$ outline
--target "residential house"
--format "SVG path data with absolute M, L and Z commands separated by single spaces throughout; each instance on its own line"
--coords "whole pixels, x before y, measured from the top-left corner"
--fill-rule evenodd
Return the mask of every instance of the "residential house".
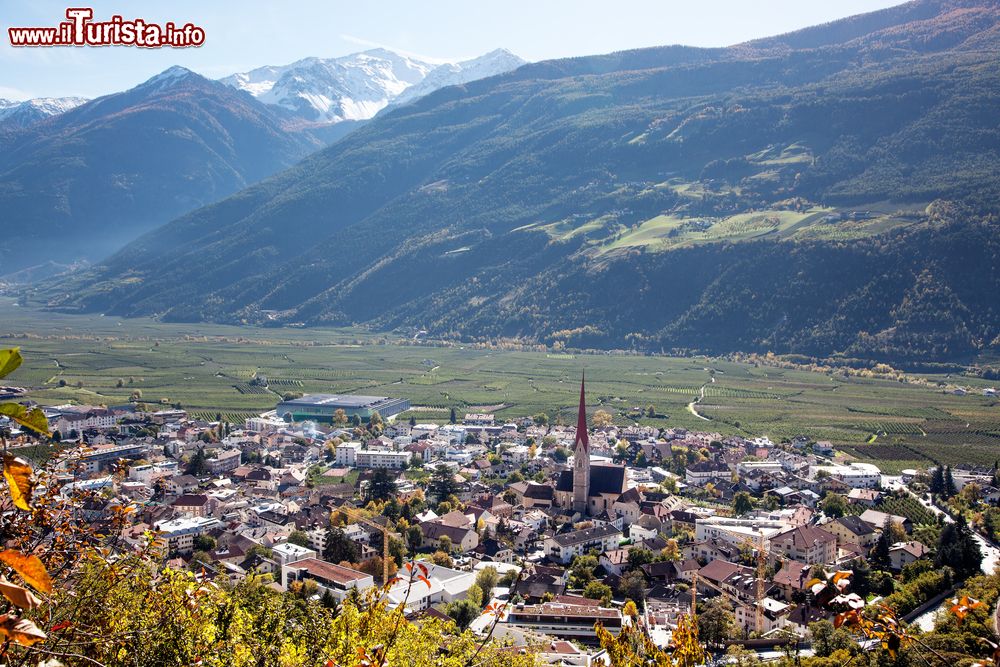
M 907 542 L 897 543 L 890 548 L 889 554 L 891 566 L 893 570 L 900 571 L 905 566 L 927 556 L 929 552 L 929 548 L 922 543 L 917 541 L 909 541 Z
M 785 557 L 808 564 L 827 564 L 834 563 L 837 558 L 837 540 L 836 536 L 818 527 L 812 526 L 799 526 L 771 538 L 771 550 L 781 554 Z
M 891 519 L 894 524 L 901 526 L 906 533 L 912 532 L 912 523 L 910 519 L 906 517 L 884 513 L 873 509 L 867 509 L 860 515 L 860 519 L 873 528 L 876 532 L 881 533 L 882 530 L 886 523 L 887 519 Z
M 563 533 L 552 536 L 544 541 L 544 550 L 546 555 L 550 560 L 566 564 L 570 563 L 576 556 L 584 554 L 594 548 L 601 553 L 617 547 L 622 537 L 622 532 L 610 524 L 597 527 Z
M 419 525 L 424 537 L 422 543 L 423 547 L 441 548 L 441 539 L 447 537 L 452 549 L 460 553 L 467 553 L 475 549 L 479 542 L 479 537 L 474 528 L 451 525 L 438 521 L 424 522 Z
M 822 528 L 836 537 L 838 545 L 852 544 L 867 548 L 871 548 L 878 539 L 878 533 L 867 523 L 857 516 L 849 515 L 838 518 L 823 525 Z

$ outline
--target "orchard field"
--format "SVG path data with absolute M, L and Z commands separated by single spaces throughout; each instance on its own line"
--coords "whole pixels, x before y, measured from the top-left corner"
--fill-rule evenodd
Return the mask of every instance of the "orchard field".
M 608 409 L 621 424 L 636 422 L 750 436 L 765 435 L 777 440 L 802 434 L 818 440 L 829 440 L 850 457 L 876 462 L 888 471 L 940 462 L 991 464 L 1000 457 L 1000 400 L 981 394 L 987 384 L 973 378 L 921 376 L 921 383 L 855 377 L 701 357 L 687 358 L 617 354 L 572 354 L 421 344 L 401 334 L 377 334 L 355 329 L 277 329 L 159 323 L 154 321 L 43 313 L 18 307 L 7 299 L 0 300 L 0 346 L 20 346 L 27 362 L 8 381 L 30 389 L 29 398 L 42 403 L 122 404 L 139 395 L 145 403 L 179 404 L 193 414 L 215 419 L 218 413 L 231 423 L 275 407 L 283 394 L 294 392 L 358 393 L 409 398 L 420 421 L 446 421 L 451 410 L 495 412 L 500 419 L 546 412 L 552 419 L 572 423 L 581 371 L 586 371 L 590 409 Z M 944 390 L 957 384 L 971 387 L 968 395 L 958 396 Z M 266 387 L 251 382 L 258 373 L 269 379 Z

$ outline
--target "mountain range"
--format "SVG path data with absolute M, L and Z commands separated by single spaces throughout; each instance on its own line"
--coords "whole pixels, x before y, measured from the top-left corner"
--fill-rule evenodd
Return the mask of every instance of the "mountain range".
M 212 81 L 176 66 L 127 91 L 98 98 L 0 137 L 0 209 L 6 232 L 0 243 L 0 275 L 48 262 L 65 263 L 84 258 L 99 259 L 149 230 L 188 211 L 217 200 L 293 164 L 324 145 L 321 140 L 304 132 L 290 132 L 269 108 L 221 83 Z
M 525 61 L 505 50 L 499 49 L 472 60 L 455 63 L 435 64 L 384 49 L 375 49 L 338 58 L 308 58 L 283 66 L 266 66 L 220 79 L 223 83 L 247 92 L 266 104 L 276 106 L 305 121 L 319 124 L 367 120 L 389 105 L 409 102 L 440 88 L 504 73 L 523 65 Z
M 39 279 L 81 262 L 102 259 L 145 232 L 184 213 L 223 198 L 293 164 L 310 153 L 332 143 L 414 88 L 425 91 L 514 68 L 524 62 L 502 50 L 462 64 L 438 65 L 417 61 L 383 49 L 330 60 L 311 58 L 285 67 L 263 68 L 216 83 L 181 67 L 170 68 L 133 89 L 89 101 L 79 98 L 39 99 L 21 103 L 0 102 L 0 219 L 10 223 L 0 244 L 0 274 L 6 282 Z
M 900 6 L 773 38 L 717 49 L 665 47 L 529 64 L 509 73 L 437 91 L 407 105 L 389 109 L 340 141 L 282 173 L 144 235 L 99 265 L 47 286 L 40 294 L 53 308 L 190 321 L 310 325 L 366 323 L 378 328 L 421 327 L 436 335 L 471 340 L 505 338 L 570 346 L 699 351 L 765 350 L 899 360 L 964 359 L 1000 347 L 1000 236 L 997 223 L 1000 163 L 1000 6 L 981 0 L 918 0 Z
M 66 97 L 64 98 L 37 98 L 21 102 L 16 102 L 0 99 L 0 131 L 15 129 L 22 129 L 50 117 L 61 114 L 86 102 L 86 98 L 74 97 Z

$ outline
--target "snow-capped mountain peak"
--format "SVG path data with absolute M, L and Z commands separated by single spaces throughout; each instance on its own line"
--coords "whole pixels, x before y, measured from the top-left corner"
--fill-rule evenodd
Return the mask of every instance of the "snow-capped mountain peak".
M 138 86 L 136 88 L 155 90 L 166 89 L 192 76 L 199 77 L 196 73 L 184 67 L 175 65 L 152 77 Z
M 86 98 L 76 97 L 64 97 L 62 98 L 36 98 L 21 102 L 15 102 L 7 100 L 0 100 L 0 128 L 23 128 L 50 117 L 64 113 L 88 101 Z
M 393 101 L 393 105 L 406 104 L 446 86 L 459 85 L 512 71 L 527 62 L 508 50 L 500 48 L 476 58 L 456 63 L 448 63 L 441 65 L 430 72 L 424 80 L 408 89 Z
M 466 82 L 480 76 L 471 76 L 473 71 L 487 72 L 485 76 L 514 68 L 525 62 L 508 52 L 499 50 L 468 63 L 487 59 L 490 64 L 467 71 L 464 63 L 439 65 L 384 49 L 373 49 L 367 51 L 330 59 L 308 58 L 283 66 L 266 66 L 220 79 L 222 83 L 245 91 L 265 103 L 283 108 L 295 116 L 316 123 L 335 123 L 347 120 L 367 120 L 418 86 L 423 86 L 430 76 L 442 67 L 457 67 L 459 72 L 468 71 Z M 442 85 L 458 84 L 455 73 L 448 77 L 443 74 L 434 77 L 446 82 Z M 438 89 L 438 85 L 430 88 L 427 92 Z

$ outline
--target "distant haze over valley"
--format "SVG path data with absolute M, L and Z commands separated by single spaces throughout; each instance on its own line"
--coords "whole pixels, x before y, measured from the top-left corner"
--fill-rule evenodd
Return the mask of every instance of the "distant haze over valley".
M 182 67 L 172 67 L 132 89 L 93 100 L 79 98 L 37 99 L 22 102 L 0 101 L 0 216 L 10 221 L 13 232 L 0 242 L 0 283 L 31 282 L 107 256 L 145 232 L 184 213 L 223 198 L 282 169 L 344 136 L 390 105 L 402 105 L 445 86 L 465 84 L 479 78 L 507 73 L 525 62 L 507 51 L 497 50 L 468 61 L 447 64 L 423 62 L 382 48 L 333 59 L 311 58 L 283 66 L 267 67 L 213 81 Z

